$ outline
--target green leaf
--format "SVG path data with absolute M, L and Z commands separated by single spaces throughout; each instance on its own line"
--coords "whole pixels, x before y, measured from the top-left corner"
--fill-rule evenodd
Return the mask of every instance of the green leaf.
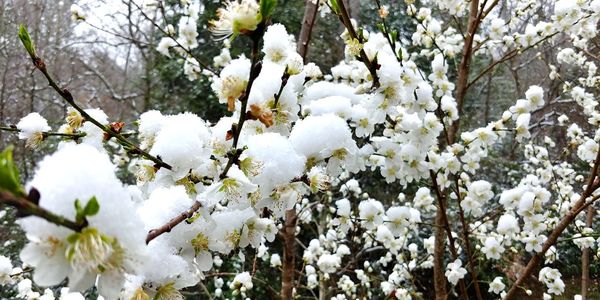
M 393 42 L 397 42 L 398 40 L 398 31 L 396 30 L 394 30 L 391 35 L 391 38 Z
M 339 15 L 341 11 L 338 1 L 339 0 L 330 0 L 329 3 L 332 10 L 336 15 Z
M 76 222 L 80 223 L 81 222 L 83 221 L 84 217 L 85 217 L 83 207 L 82 209 L 81 203 L 79 199 L 76 199 L 74 202 L 74 206 L 76 213 Z
M 66 239 L 68 243 L 72 244 L 76 242 L 79 238 L 81 234 L 79 232 L 75 232 L 75 233 L 70 234 Z
M 36 56 L 35 49 L 34 45 L 28 32 L 26 28 L 21 24 L 20 26 L 18 35 L 20 39 L 27 51 L 31 56 Z
M 261 21 L 264 21 L 270 17 L 273 11 L 277 4 L 277 0 L 260 0 L 260 9 Z
M 93 216 L 97 214 L 99 212 L 100 206 L 96 197 L 94 195 L 87 203 L 85 207 L 83 212 L 85 216 Z
M 14 163 L 13 158 L 13 146 L 8 146 L 4 151 L 0 153 L 0 189 L 6 190 L 14 194 L 18 194 L 25 195 L 24 190 L 19 180 L 19 173 L 17 168 Z

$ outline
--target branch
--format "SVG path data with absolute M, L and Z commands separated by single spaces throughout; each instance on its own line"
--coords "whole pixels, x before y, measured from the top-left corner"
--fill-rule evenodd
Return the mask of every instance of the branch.
M 283 256 L 282 263 L 281 286 L 280 293 L 281 299 L 292 299 L 294 287 L 294 275 L 296 267 L 296 237 L 295 230 L 297 223 L 297 215 L 295 207 L 285 212 L 285 218 L 284 225 L 280 232 L 283 239 Z M 318 4 L 313 3 L 311 0 L 305 0 L 305 6 L 306 4 L 301 31 L 298 42 L 297 47 L 298 52 L 305 61 L 308 50 L 308 46 L 318 10 Z M 277 110 L 277 104 L 285 86 L 290 76 L 286 69 L 282 78 L 282 82 L 279 91 L 275 96 L 274 109 Z
M 461 205 L 461 201 L 460 188 L 458 176 L 455 176 L 456 191 L 459 214 L 460 221 L 462 225 L 462 230 L 468 262 L 468 267 L 475 290 L 476 296 L 478 300 L 483 300 L 482 295 L 480 290 L 479 283 L 477 277 L 477 271 L 474 263 L 472 247 L 470 241 L 468 224 L 465 218 L 463 209 Z
M 164 29 L 145 13 L 141 7 L 133 1 L 131 2 L 140 12 L 147 20 L 151 22 L 153 26 L 157 28 L 162 34 L 172 39 L 177 45 L 179 47 L 191 57 L 195 59 L 201 67 L 215 75 L 219 74 L 211 68 L 198 57 L 195 56 L 191 51 L 191 50 L 181 45 L 178 40 L 174 38 Z M 162 2 L 159 1 L 158 4 L 162 11 L 164 16 L 164 8 Z
M 48 71 L 45 62 L 36 53 L 27 31 L 25 27 L 21 26 L 19 36 L 31 58 L 34 65 L 45 77 L 50 85 L 63 99 L 83 116 L 85 120 L 92 123 L 104 131 L 109 137 L 113 137 L 118 140 L 123 147 L 127 149 L 130 154 L 138 154 L 145 158 L 154 162 L 157 168 L 163 167 L 170 170 L 173 168 L 170 165 L 166 163 L 159 158 L 154 156 L 143 150 L 128 140 L 121 134 L 113 130 L 110 126 L 106 126 L 90 116 L 86 111 L 76 104 L 74 98 L 69 90 L 59 87 L 55 80 L 51 76 Z
M 346 28 L 351 38 L 358 40 L 362 44 L 365 42 L 362 37 L 358 35 L 351 21 L 347 10 L 345 6 L 345 0 L 340 0 L 336 2 L 339 4 L 340 11 L 340 15 L 338 16 L 340 20 Z M 373 81 L 373 89 L 378 88 L 380 85 L 379 78 L 377 74 L 378 65 L 375 58 L 375 61 L 370 61 L 364 49 L 360 49 L 360 58 L 365 65 L 369 71 L 372 77 Z
M 121 101 L 127 100 L 138 97 L 141 95 L 138 93 L 134 93 L 123 95 L 121 95 L 117 94 L 113 87 L 102 73 L 88 65 L 87 63 L 82 60 L 80 60 L 85 68 L 89 70 L 91 72 L 98 78 L 99 78 L 103 85 L 107 88 L 113 99 Z
M 281 81 L 282 81 L 280 87 L 278 91 L 274 96 L 274 99 L 273 110 L 277 111 L 277 106 L 283 91 L 288 82 L 290 75 L 287 71 L 287 67 L 283 75 L 282 74 Z
M 464 41 L 463 52 L 463 56 L 461 60 L 458 72 L 456 91 L 456 102 L 459 115 L 462 111 L 463 102 L 469 87 L 468 82 L 468 76 L 469 78 L 471 60 L 473 55 L 473 44 L 475 35 L 481 21 L 477 18 L 480 16 L 479 7 L 479 0 L 471 0 L 469 13 L 468 26 Z M 454 143 L 460 124 L 460 119 L 457 119 L 451 126 L 449 134 L 449 138 L 450 144 Z
M 535 43 L 529 46 L 522 49 L 516 48 L 506 53 L 502 58 L 498 60 L 493 62 L 477 75 L 475 77 L 472 81 L 467 84 L 467 89 L 471 87 L 475 83 L 488 72 L 492 70 L 495 66 L 512 58 L 519 54 L 521 54 L 526 51 L 532 48 L 536 47 L 543 42 L 555 36 L 562 32 L 557 31 L 541 39 Z M 581 18 L 572 24 L 574 25 L 581 21 L 590 17 L 590 14 Z
M 304 15 L 302 23 L 302 27 L 299 35 L 297 47 L 297 51 L 305 61 L 308 53 L 309 44 L 312 34 L 312 30 L 316 21 L 318 10 L 318 4 L 314 4 L 312 0 L 305 0 L 306 3 Z
M 445 198 L 440 189 L 437 181 L 436 174 L 430 169 L 430 175 L 433 187 L 435 191 L 438 202 L 438 209 L 436 212 L 436 223 L 440 222 L 441 227 L 436 227 L 435 246 L 435 253 L 434 259 L 439 259 L 438 263 L 442 263 L 442 265 L 437 267 L 444 269 L 443 268 L 444 241 L 439 238 L 443 239 L 443 233 L 442 226 L 445 230 L 448 238 L 452 259 L 455 260 L 459 257 L 455 246 L 455 242 L 450 226 L 446 210 Z M 468 299 L 467 290 L 465 284 L 464 279 L 460 279 L 459 286 L 461 299 L 465 300 Z M 442 276 L 444 291 L 445 289 L 446 281 L 442 270 Z M 436 289 L 436 294 L 443 292 Z M 438 273 L 438 280 L 440 280 L 439 275 Z M 441 282 L 438 282 L 437 286 Z M 440 286 L 436 288 L 442 288 Z
M 536 253 L 530 260 L 518 279 L 516 280 L 507 293 L 504 299 L 507 300 L 514 299 L 519 288 L 524 283 L 525 279 L 529 277 L 540 262 L 542 258 L 549 248 L 555 244 L 562 233 L 575 219 L 585 208 L 593 204 L 596 200 L 600 199 L 600 196 L 596 196 L 588 202 L 586 204 L 586 199 L 591 196 L 594 191 L 600 187 L 600 181 L 596 180 L 600 163 L 600 151 L 598 151 L 594 164 L 590 172 L 586 188 L 572 209 L 560 221 L 554 228 L 543 245 L 542 250 Z
M 233 142 L 233 149 L 228 154 L 229 159 L 225 167 L 219 176 L 220 180 L 226 178 L 229 170 L 238 160 L 244 149 L 238 149 L 237 146 L 243 125 L 247 117 L 246 110 L 248 99 L 253 83 L 258 76 L 262 68 L 262 65 L 258 58 L 260 42 L 264 33 L 265 28 L 265 24 L 263 21 L 258 27 L 254 33 L 251 36 L 253 42 L 252 53 L 252 59 L 250 75 L 246 90 L 239 100 L 242 104 L 240 115 L 237 125 L 234 125 L 232 129 L 234 131 Z M 195 201 L 191 207 L 187 210 L 160 227 L 150 230 L 147 236 L 146 241 L 147 244 L 157 237 L 172 230 L 176 226 L 185 220 L 192 217 L 194 213 L 202 207 L 202 205 L 199 201 Z
M 86 133 L 82 132 L 76 133 L 69 133 L 51 132 L 47 131 L 45 132 L 41 132 L 45 139 L 45 137 L 53 136 L 66 137 L 77 139 L 86 136 Z M 21 132 L 21 130 L 17 128 L 13 125 L 9 126 L 0 126 L 0 130 L 12 132 Z
M 173 218 L 168 222 L 160 227 L 150 230 L 147 235 L 146 240 L 146 244 L 147 244 L 154 239 L 164 233 L 169 232 L 176 226 L 185 220 L 191 218 L 197 210 L 201 208 L 202 204 L 198 201 L 195 201 L 193 205 L 189 209 L 184 212 Z
M 0 190 L 0 202 L 16 208 L 21 216 L 29 216 L 31 215 L 39 217 L 49 222 L 72 230 L 76 232 L 79 232 L 88 225 L 86 220 L 84 219 L 80 222 L 75 222 L 53 213 L 37 205 L 40 196 L 38 191 L 33 187 L 28 197 L 16 195 L 4 190 Z

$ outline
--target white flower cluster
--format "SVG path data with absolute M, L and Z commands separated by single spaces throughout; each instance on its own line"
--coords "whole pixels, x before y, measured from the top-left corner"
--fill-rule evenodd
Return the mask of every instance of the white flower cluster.
M 30 278 L 28 278 L 28 272 L 20 267 L 13 267 L 10 258 L 0 255 L 0 287 L 6 288 L 8 291 L 8 287 L 12 285 L 16 286 L 17 297 L 28 300 L 84 300 L 85 298 L 81 293 L 75 292 L 70 292 L 68 288 L 64 287 L 60 289 L 60 292 L 57 296 L 54 291 L 48 288 L 43 290 L 43 294 L 34 289 L 34 284 Z M 104 298 L 100 296 L 98 299 L 103 300 Z
M 20 130 L 19 134 L 19 138 L 27 140 L 27 146 L 32 148 L 36 148 L 42 141 L 44 137 L 43 133 L 51 129 L 46 119 L 39 114 L 34 112 L 27 115 L 20 120 L 17 125 L 17 129 Z
M 444 274 L 453 287 L 468 276 L 467 268 L 474 262 L 460 259 L 474 249 L 463 249 L 462 241 L 473 241 L 483 260 L 504 261 L 511 252 L 525 251 L 545 256 L 547 265 L 558 259 L 558 249 L 545 246 L 549 232 L 578 202 L 584 173 L 567 161 L 557 164 L 550 156 L 557 144 L 545 137 L 542 145 L 534 145 L 532 118 L 547 104 L 545 89 L 534 84 L 496 120 L 479 128 L 462 131 L 456 140 L 448 135 L 460 117 L 454 82 L 451 62 L 464 46 L 460 32 L 436 17 L 430 8 L 417 8 L 412 1 L 406 1 L 417 28 L 409 40 L 392 41 L 383 34 L 360 28 L 360 39 L 352 38 L 347 30 L 343 34 L 346 58 L 326 75 L 314 64 L 306 64 L 295 49 L 294 39 L 280 23 L 265 27 L 262 48 L 255 48 L 254 57 L 234 56 L 226 48 L 213 60 L 218 72 L 207 77 L 217 98 L 231 112 L 213 125 L 192 113 L 165 115 L 157 111 L 144 112 L 137 121 L 140 149 L 122 149 L 140 155 L 127 163 L 137 182 L 126 186 L 115 175 L 116 167 L 107 154 L 104 131 L 72 109 L 59 131 L 66 134 L 81 134 L 81 139 L 60 142 L 57 151 L 42 160 L 27 187 L 40 191 L 40 207 L 70 220 L 80 220 L 89 206 L 84 228 L 77 232 L 31 216 L 18 220 L 30 240 L 21 253 L 22 262 L 34 268 L 32 279 L 39 286 L 52 286 L 68 278 L 69 290 L 78 292 L 94 286 L 107 299 L 183 299 L 179 290 L 199 283 L 207 272 L 224 268 L 236 268 L 234 279 L 214 278 L 215 296 L 223 298 L 228 287 L 233 295 L 247 297 L 257 283 L 252 272 L 244 272 L 245 251 L 251 251 L 275 269 L 284 264 L 279 254 L 269 253 L 269 243 L 274 241 L 287 211 L 297 212 L 298 222 L 294 232 L 311 235 L 302 255 L 304 281 L 310 290 L 327 281 L 336 286 L 335 299 L 375 298 L 381 295 L 409 300 L 417 294 L 413 279 L 416 270 L 432 268 L 436 241 L 431 228 L 435 213 L 442 208 L 468 222 L 456 225 L 447 220 L 448 242 L 454 249 Z M 596 66 L 580 51 L 596 33 L 600 1 L 556 1 L 553 17 L 523 27 L 520 18 L 502 19 L 493 9 L 481 32 L 472 38 L 479 44 L 474 54 L 495 58 L 532 48 L 562 32 L 570 37 L 574 47 L 559 50 L 556 61 L 586 70 L 582 79 L 565 83 L 565 92 L 595 127 L 600 123 L 593 87 L 597 86 Z M 157 50 L 168 57 L 175 53 L 185 58 L 184 72 L 192 81 L 202 76 L 204 68 L 188 51 L 198 47 L 197 18 L 202 6 L 196 1 L 181 1 L 178 29 L 168 23 Z M 222 38 L 253 34 L 262 21 L 259 4 L 253 0 L 230 0 L 218 12 L 218 20 L 211 22 L 213 34 Z M 512 139 L 523 152 L 524 177 L 501 186 L 485 179 L 484 162 L 497 143 Z M 566 132 L 569 146 L 586 165 L 596 161 L 600 132 L 588 132 L 562 115 L 557 120 Z M 359 172 L 379 172 L 388 183 L 396 182 L 405 189 L 396 198 L 385 201 L 366 193 Z M 46 120 L 34 112 L 17 123 L 17 129 L 30 146 L 38 145 L 50 129 Z M 558 270 L 545 266 L 538 276 L 551 294 L 560 295 L 565 287 Z M 572 232 L 574 244 L 583 249 L 595 247 L 592 229 L 578 221 L 579 234 Z M 438 8 L 460 18 L 466 10 L 466 1 L 436 1 Z M 0 257 L 0 283 L 14 284 L 12 263 Z M 495 277 L 487 290 L 503 298 L 506 287 L 504 277 Z M 104 126 L 112 126 L 107 115 L 97 108 L 84 111 Z M 537 4 L 516 3 L 518 15 L 533 14 Z M 32 289 L 30 280 L 18 284 L 23 297 L 31 298 Z M 460 237 L 451 230 L 460 227 L 472 237 Z M 167 230 L 155 237 L 147 238 L 167 223 Z M 371 71 L 365 61 L 376 62 L 377 68 Z M 180 222 L 173 227 L 169 222 L 179 218 Z M 425 58 L 429 65 L 417 64 Z

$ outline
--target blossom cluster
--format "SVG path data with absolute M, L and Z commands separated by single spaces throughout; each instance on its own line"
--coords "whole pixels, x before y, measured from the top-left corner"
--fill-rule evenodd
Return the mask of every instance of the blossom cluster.
M 345 59 L 326 73 L 313 63 L 305 63 L 295 47 L 295 41 L 282 24 L 265 24 L 259 4 L 254 0 L 227 1 L 210 27 L 226 46 L 213 62 L 216 74 L 208 73 L 189 52 L 198 47 L 198 2 L 182 1 L 179 24 L 166 24 L 165 35 L 156 50 L 168 57 L 175 53 L 185 58 L 183 69 L 190 80 L 207 77 L 218 100 L 230 113 L 213 124 L 190 112 L 167 115 L 154 110 L 143 113 L 136 123 L 140 149 L 169 165 L 163 168 L 143 155 L 130 159 L 125 148 L 112 158 L 105 148 L 118 146 L 78 110 L 70 110 L 58 132 L 81 135 L 78 139 L 61 141 L 56 152 L 44 158 L 26 186 L 40 192 L 39 206 L 65 218 L 76 220 L 79 208 L 97 202 L 99 211 L 86 217 L 86 227 L 78 232 L 32 216 L 18 220 L 30 240 L 21 253 L 22 262 L 34 268 L 32 279 L 38 286 L 53 286 L 68 278 L 69 291 L 84 291 L 94 285 L 106 299 L 181 299 L 180 290 L 208 280 L 204 276 L 223 267 L 223 258 L 243 265 L 246 252 L 254 252 L 274 269 L 282 265 L 280 254 L 267 252 L 281 228 L 286 210 L 298 215 L 297 233 L 313 234 L 306 227 L 317 228 L 302 251 L 302 283 L 312 290 L 329 281 L 335 288 L 334 300 L 382 295 L 411 300 L 418 292 L 412 280 L 416 271 L 432 268 L 435 239 L 430 224 L 444 204 L 440 195 L 447 194 L 454 214 L 469 220 L 458 233 L 448 226 L 447 244 L 454 248 L 443 267 L 447 281 L 454 287 L 467 277 L 473 249 L 483 261 L 508 260 L 511 253 L 521 251 L 544 254 L 546 261 L 538 276 L 547 288 L 547 294 L 562 295 L 565 286 L 558 269 L 550 267 L 559 254 L 555 247 L 544 248 L 550 230 L 576 206 L 585 174 L 568 161 L 556 165 L 550 155 L 557 146 L 548 136 L 539 145 L 532 133 L 532 116 L 550 102 L 544 87 L 533 85 L 495 120 L 482 127 L 462 131 L 454 141 L 450 130 L 461 119 L 450 62 L 463 51 L 464 41 L 458 30 L 435 17 L 432 9 L 408 2 L 407 14 L 417 27 L 410 40 L 391 40 L 388 34 L 356 27 L 360 40 L 347 29 L 341 35 L 345 45 Z M 586 132 L 580 127 L 600 124 L 600 116 L 592 89 L 598 82 L 597 67 L 583 53 L 589 39 L 595 36 L 600 9 L 600 1 L 556 1 L 553 17 L 523 27 L 518 18 L 506 20 L 493 9 L 474 39 L 479 45 L 474 55 L 498 58 L 551 41 L 560 33 L 570 37 L 573 47 L 558 51 L 558 63 L 586 70 L 585 77 L 564 84 L 564 93 L 581 109 L 589 124 L 568 124 L 567 116 L 556 117 L 581 163 L 593 165 L 597 156 L 600 131 Z M 484 161 L 497 145 L 512 139 L 523 152 L 525 176 L 509 187 L 496 185 L 482 175 Z M 364 192 L 358 173 L 377 171 L 387 181 L 408 188 L 389 204 Z M 254 274 L 238 267 L 232 280 L 214 279 L 215 297 L 229 289 L 232 295 L 247 297 L 255 285 Z M 41 115 L 33 112 L 18 123 L 19 136 L 32 146 L 40 144 L 51 129 Z M 231 57 L 228 39 L 261 33 L 262 45 L 250 56 Z M 578 220 L 572 243 L 581 248 L 599 248 L 591 227 Z M 197 209 L 186 215 L 185 221 L 149 241 L 146 235 L 197 205 Z M 468 1 L 436 1 L 438 9 L 461 18 Z M 504 298 L 509 281 L 498 271 L 489 285 L 489 292 Z M 86 109 L 86 113 L 103 126 L 115 126 L 101 109 Z M 6 259 L 0 261 L 0 283 L 10 283 L 14 270 Z M 117 167 L 126 167 L 136 178 L 135 184 L 124 184 L 116 175 Z M 518 2 L 517 12 L 531 15 L 538 4 Z M 26 279 L 18 284 L 24 298 L 30 298 Z M 455 241 L 466 232 L 472 235 L 462 237 L 475 245 L 467 246 Z M 379 64 L 373 72 L 364 60 Z M 549 78 L 560 78 L 555 70 Z M 416 62 L 427 57 L 427 64 Z

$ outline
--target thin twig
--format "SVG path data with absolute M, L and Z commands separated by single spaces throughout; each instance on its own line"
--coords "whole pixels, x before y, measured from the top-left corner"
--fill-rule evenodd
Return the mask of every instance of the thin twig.
M 76 232 L 79 232 L 88 225 L 86 220 L 82 218 L 81 222 L 76 222 L 55 214 L 43 208 L 36 204 L 39 199 L 29 199 L 24 196 L 19 196 L 4 190 L 0 190 L 0 203 L 2 203 L 16 208 L 21 216 L 31 216 L 31 215 L 39 217 L 49 222 L 72 230 Z M 38 196 L 37 190 L 33 189 Z
M 131 154 L 138 154 L 145 158 L 154 162 L 157 169 L 162 167 L 171 170 L 171 166 L 163 161 L 159 158 L 154 156 L 143 150 L 119 133 L 115 131 L 109 126 L 105 126 L 91 116 L 75 102 L 74 98 L 69 90 L 60 87 L 48 72 L 45 62 L 33 52 L 30 52 L 29 54 L 35 67 L 43 74 L 52 88 L 70 105 L 81 114 L 85 120 L 90 122 L 104 131 L 109 137 L 113 137 L 118 140 L 121 145 Z
M 131 3 L 139 9 L 140 13 L 158 29 L 161 33 L 170 38 L 177 44 L 177 46 L 181 48 L 186 54 L 195 59 L 202 68 L 212 73 L 212 74 L 219 75 L 216 71 L 211 68 L 198 57 L 193 54 L 190 49 L 185 47 L 176 39 L 172 37 L 170 33 L 169 33 L 164 29 L 145 13 L 141 7 L 133 1 Z M 162 2 L 159 1 L 159 6 L 162 7 Z
M 42 132 L 43 137 L 55 136 L 62 137 L 67 137 L 71 138 L 76 139 L 86 136 L 86 133 L 82 132 L 74 133 L 67 133 L 55 132 L 46 131 Z M 0 130 L 12 132 L 21 132 L 21 130 L 15 127 L 11 126 L 0 126 Z
M 187 210 L 178 215 L 170 220 L 165 224 L 157 228 L 150 230 L 147 235 L 146 240 L 146 244 L 147 244 L 154 239 L 164 233 L 170 232 L 173 228 L 185 220 L 192 218 L 195 212 L 202 207 L 201 203 L 199 201 L 195 201 L 193 205 Z
M 351 21 L 347 10 L 345 4 L 345 0 L 339 0 L 338 2 L 340 10 L 340 15 L 338 16 L 340 20 L 346 28 L 351 38 L 352 39 L 356 39 L 359 43 L 363 44 L 365 39 L 358 35 Z M 373 83 L 374 90 L 380 86 L 379 78 L 377 73 L 378 65 L 376 60 L 370 61 L 364 49 L 360 49 L 360 58 L 365 65 L 369 71 L 372 77 Z

